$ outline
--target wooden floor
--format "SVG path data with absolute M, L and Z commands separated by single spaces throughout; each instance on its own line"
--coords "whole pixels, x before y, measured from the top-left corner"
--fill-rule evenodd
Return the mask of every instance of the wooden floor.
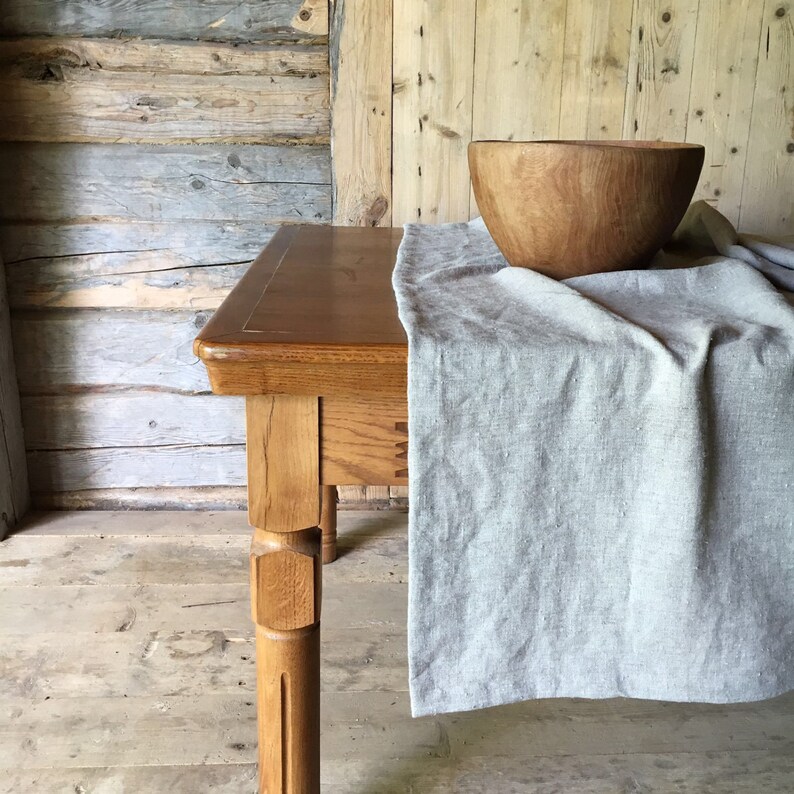
M 0 694 L 0 792 L 45 794 L 250 793 L 255 791 L 254 659 L 249 617 L 246 555 L 250 540 L 244 516 L 238 513 L 65 513 L 43 515 L 0 545 Z M 323 792 L 381 794 L 440 792 L 718 792 L 794 792 L 794 696 L 738 706 L 679 705 L 641 701 L 541 701 L 478 712 L 414 720 L 409 717 L 406 659 L 407 542 L 405 514 L 348 512 L 340 514 L 340 560 L 324 569 L 323 702 Z

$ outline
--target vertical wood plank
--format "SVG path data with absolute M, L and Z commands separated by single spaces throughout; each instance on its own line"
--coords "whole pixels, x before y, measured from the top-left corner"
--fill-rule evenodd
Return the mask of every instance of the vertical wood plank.
M 372 0 L 366 3 L 332 0 L 329 43 L 331 72 L 331 133 L 334 224 L 357 226 L 390 226 L 392 222 L 392 176 L 391 172 L 392 138 L 392 0 Z M 338 488 L 340 504 L 361 504 L 375 501 L 378 497 L 378 487 L 346 486 Z
M 364 3 L 335 0 L 332 9 L 330 48 L 332 120 L 333 214 L 334 224 L 357 226 L 391 226 L 391 154 L 392 0 L 374 0 Z
M 794 233 L 794 5 L 788 0 L 767 0 L 764 4 L 757 73 L 739 223 L 743 231 L 773 235 Z
M 649 139 L 685 141 L 686 133 L 699 0 L 634 0 L 632 40 L 623 128 L 623 137 L 627 139 Z
M 469 215 L 470 182 L 466 151 L 472 132 L 472 102 L 476 0 L 405 0 L 394 5 L 393 71 L 394 77 L 393 115 L 394 120 L 393 157 L 393 225 L 409 222 L 436 223 L 467 220 Z
M 621 138 L 631 41 L 633 0 L 607 0 L 597 4 L 584 0 L 568 0 L 565 27 L 560 108 L 560 137 L 564 139 L 591 139 L 612 140 Z
M 566 20 L 566 0 L 550 0 L 544 3 L 533 0 L 478 0 L 477 11 L 473 112 L 473 139 L 529 140 L 558 137 Z
M 476 31 L 472 114 L 472 139 L 531 140 L 552 139 L 560 136 L 560 111 L 567 0 L 551 0 L 541 3 L 534 0 L 477 0 Z M 479 214 L 472 189 L 470 197 L 470 218 Z
M 27 509 L 29 501 L 26 459 L 11 332 L 10 317 L 3 262 L 0 258 L 0 541 L 22 516 Z
M 764 6 L 756 0 L 701 0 L 697 31 L 686 141 L 702 144 L 706 150 L 706 161 L 694 199 L 706 199 L 733 222 L 738 223 L 747 152 Z

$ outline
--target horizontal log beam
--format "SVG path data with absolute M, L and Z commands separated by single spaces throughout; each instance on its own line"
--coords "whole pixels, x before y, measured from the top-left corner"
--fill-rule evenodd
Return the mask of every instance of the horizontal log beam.
M 328 69 L 317 70 L 317 54 L 300 50 L 281 57 L 271 50 L 219 44 L 176 44 L 160 40 L 134 43 L 129 53 L 116 42 L 93 42 L 86 44 L 69 39 L 49 42 L 0 41 L 0 93 L 4 98 L 0 141 L 143 142 L 328 143 L 330 126 Z
M 141 390 L 132 392 L 63 394 L 47 396 L 28 396 L 24 402 L 23 416 L 27 448 L 31 451 L 55 451 L 120 447 L 143 447 L 173 445 L 240 445 L 245 443 L 245 411 L 243 398 L 209 395 L 183 395 Z
M 320 75 L 329 73 L 328 53 L 325 47 L 306 45 L 241 44 L 182 41 L 176 42 L 161 38 L 151 39 L 48 38 L 11 39 L 0 42 L 0 65 L 2 71 L 30 77 L 41 76 L 49 69 L 53 78 L 59 69 L 83 69 L 93 72 L 141 72 L 165 74 L 223 75 Z
M 101 219 L 152 222 L 196 220 L 220 220 L 283 223 L 329 222 L 331 217 L 330 158 L 329 147 L 227 146 L 154 146 L 83 144 L 10 144 L 0 147 L 0 220 L 20 222 L 76 222 Z
M 0 36 L 67 36 L 71 35 L 155 37 L 199 39 L 221 41 L 306 40 L 325 41 L 322 28 L 318 31 L 298 16 L 303 7 L 300 0 L 243 0 L 232 3 L 227 0 L 170 0 L 166 3 L 149 0 L 116 0 L 99 3 L 94 0 L 35 0 L 4 0 L 0 14 Z

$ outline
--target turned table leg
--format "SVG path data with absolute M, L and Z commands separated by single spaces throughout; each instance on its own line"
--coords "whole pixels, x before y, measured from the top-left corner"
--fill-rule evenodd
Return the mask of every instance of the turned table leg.
M 250 553 L 252 613 L 256 626 L 257 690 L 260 794 L 320 794 L 320 644 L 321 556 L 318 413 L 318 398 L 291 396 L 247 398 L 247 447 L 249 498 L 249 520 L 255 531 Z
M 337 486 L 323 486 L 320 523 L 320 527 L 322 531 L 322 562 L 325 564 L 333 562 L 337 556 Z

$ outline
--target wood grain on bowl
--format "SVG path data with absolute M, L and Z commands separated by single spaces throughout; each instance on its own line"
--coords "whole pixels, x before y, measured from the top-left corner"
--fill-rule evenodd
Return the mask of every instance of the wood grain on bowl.
M 486 226 L 510 265 L 530 268 L 556 279 L 646 266 L 655 252 L 669 239 L 685 212 L 696 187 L 704 159 L 703 146 L 682 143 L 630 141 L 540 141 L 536 142 L 478 141 L 469 145 L 468 154 L 475 196 Z

